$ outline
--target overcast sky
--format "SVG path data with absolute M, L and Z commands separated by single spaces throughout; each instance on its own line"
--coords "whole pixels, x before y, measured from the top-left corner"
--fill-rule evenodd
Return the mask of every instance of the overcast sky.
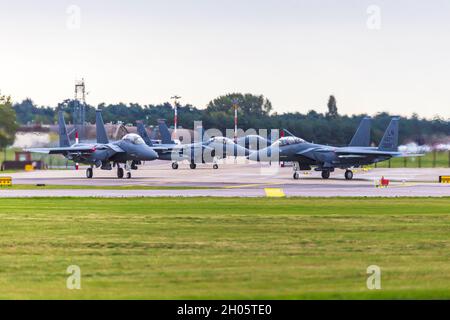
M 269 98 L 277 112 L 317 110 L 324 113 L 329 94 L 336 95 L 341 113 L 375 113 L 383 110 L 406 116 L 416 112 L 425 117 L 441 116 L 450 118 L 450 1 L 389 0 L 385 1 L 343 0 L 172 0 L 85 1 L 43 0 L 38 1 L 0 0 L 0 91 L 18 101 L 30 96 L 38 105 L 51 105 L 73 96 L 75 80 L 84 76 L 88 87 L 90 104 L 125 102 L 152 104 L 168 101 L 173 94 L 182 95 L 182 102 L 204 107 L 212 98 L 231 92 L 262 94 Z

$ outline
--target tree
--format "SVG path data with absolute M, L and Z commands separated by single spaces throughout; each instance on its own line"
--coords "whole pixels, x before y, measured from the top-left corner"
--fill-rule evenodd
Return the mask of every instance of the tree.
M 328 102 L 328 111 L 327 116 L 331 118 L 336 118 L 339 116 L 338 112 L 337 103 L 335 97 L 332 95 L 331 95 Z
M 272 103 L 262 95 L 244 94 L 238 93 L 234 93 L 218 97 L 209 103 L 207 107 L 206 112 L 203 118 L 205 124 L 221 130 L 233 128 L 234 109 L 234 105 L 238 104 L 239 124 L 240 128 L 256 128 L 264 118 L 267 122 L 272 110 Z
M 218 97 L 209 103 L 207 107 L 207 112 L 224 112 L 232 114 L 234 113 L 233 107 L 236 102 L 239 107 L 240 111 L 246 115 L 261 116 L 267 116 L 272 110 L 272 106 L 271 102 L 262 95 L 256 96 L 258 95 L 247 94 L 233 93 Z
M 16 114 L 12 106 L 11 99 L 10 97 L 0 96 L 0 148 L 5 148 L 8 146 L 13 144 L 15 139 L 15 135 L 18 128 L 16 121 Z

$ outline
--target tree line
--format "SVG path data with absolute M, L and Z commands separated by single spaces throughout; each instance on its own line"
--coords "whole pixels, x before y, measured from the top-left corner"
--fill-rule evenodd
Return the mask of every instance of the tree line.
M 322 113 L 312 110 L 306 113 L 285 113 L 279 114 L 273 111 L 272 103 L 262 95 L 233 93 L 219 97 L 211 101 L 204 110 L 188 104 L 184 105 L 178 105 L 178 125 L 184 128 L 193 129 L 194 121 L 202 121 L 205 128 L 216 128 L 225 133 L 225 130 L 234 128 L 234 105 L 238 105 L 239 123 L 239 128 L 245 130 L 250 128 L 259 129 L 286 129 L 297 136 L 312 142 L 334 145 L 346 145 L 351 139 L 359 123 L 368 114 L 350 115 L 339 115 L 336 97 L 330 96 L 327 106 L 328 112 Z M 105 122 L 116 122 L 120 121 L 125 124 L 134 124 L 138 121 L 143 121 L 149 125 L 155 125 L 158 119 L 166 119 L 168 124 L 173 124 L 174 114 L 172 104 L 168 103 L 153 105 L 141 105 L 136 103 L 100 104 L 96 107 L 86 104 L 86 122 L 95 123 L 95 109 L 101 109 Z M 437 118 L 431 120 L 420 118 L 416 113 L 409 117 L 401 117 L 400 143 L 415 142 L 419 144 L 431 143 L 450 137 L 450 126 L 448 120 Z M 66 100 L 53 107 L 36 106 L 30 98 L 12 106 L 16 114 L 17 122 L 22 125 L 34 123 L 53 124 L 57 122 L 57 113 L 61 110 L 65 112 L 66 121 L 72 124 L 74 112 L 77 102 L 72 100 Z M 382 112 L 374 115 L 372 140 L 375 144 L 380 140 L 393 115 L 386 112 Z

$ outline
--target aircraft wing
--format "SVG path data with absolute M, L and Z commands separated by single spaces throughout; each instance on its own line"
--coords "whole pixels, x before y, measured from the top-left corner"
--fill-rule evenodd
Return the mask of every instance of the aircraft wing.
M 348 148 L 343 147 L 345 148 L 338 148 L 333 151 L 338 155 L 342 157 L 355 157 L 374 156 L 378 156 L 399 157 L 414 157 L 419 155 L 408 154 L 396 151 L 383 151 L 378 149 L 368 148 Z
M 110 148 L 112 150 L 117 153 L 122 153 L 126 152 L 121 148 L 118 145 L 109 143 L 110 144 L 105 145 L 105 147 Z M 95 148 L 100 149 L 101 149 L 102 146 L 98 146 Z
M 178 148 L 172 148 L 165 146 L 160 146 L 155 145 L 151 146 L 152 149 L 158 152 L 164 152 L 171 151 L 176 149 L 180 149 Z
M 299 152 L 297 152 L 297 155 L 302 156 L 307 156 L 308 153 L 313 152 L 317 152 L 315 151 L 321 152 L 330 151 L 329 149 L 313 148 L 309 148 L 304 150 L 303 150 Z
M 326 153 L 334 150 L 330 148 L 313 147 L 311 148 L 309 148 L 296 153 L 297 156 L 300 156 L 312 159 L 316 159 L 315 153 Z
M 25 151 L 34 153 L 49 154 L 56 154 L 77 153 L 93 153 L 96 149 L 92 146 L 79 146 L 77 147 L 70 147 L 48 148 L 37 148 L 25 149 Z
M 409 157 L 413 157 L 424 156 L 420 154 L 411 154 L 393 151 L 383 151 L 376 148 L 366 147 L 345 147 L 339 148 L 325 147 L 322 148 L 311 148 L 298 152 L 297 155 L 311 158 L 312 154 L 317 153 L 324 153 L 333 152 L 341 158 L 354 158 L 377 157 L 390 157 L 394 158 Z

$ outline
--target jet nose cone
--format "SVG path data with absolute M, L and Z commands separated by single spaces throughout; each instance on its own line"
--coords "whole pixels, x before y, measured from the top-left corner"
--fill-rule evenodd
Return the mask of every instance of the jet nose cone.
M 152 149 L 148 147 L 147 147 L 143 153 L 143 160 L 148 161 L 156 160 L 158 158 L 158 154 Z
M 248 160 L 253 161 L 259 161 L 259 152 L 257 151 L 253 152 L 251 152 L 247 157 Z
M 252 161 L 265 162 L 276 161 L 275 157 L 272 157 L 272 153 L 273 153 L 271 148 L 266 148 L 261 150 L 252 152 L 248 158 L 248 159 Z

